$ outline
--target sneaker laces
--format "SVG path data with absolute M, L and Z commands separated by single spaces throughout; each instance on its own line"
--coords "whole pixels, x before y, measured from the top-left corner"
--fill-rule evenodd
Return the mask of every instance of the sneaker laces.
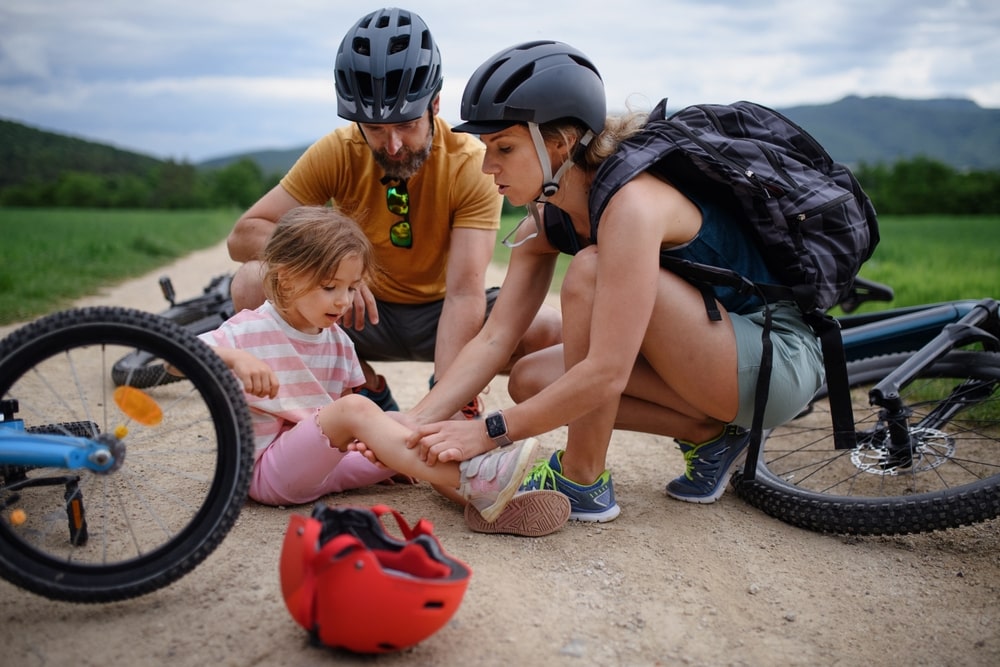
M 693 481 L 696 471 L 705 472 L 715 473 L 723 462 L 723 457 L 729 450 L 729 445 L 719 448 L 715 452 L 707 451 L 714 445 L 718 445 L 724 439 L 732 434 L 728 426 L 717 438 L 705 443 L 695 446 L 680 447 L 685 461 L 685 477 Z
M 526 487 L 532 489 L 547 490 L 557 490 L 556 481 L 556 473 L 550 466 L 548 461 L 543 459 L 537 462 L 529 472 L 522 483 L 522 487 Z

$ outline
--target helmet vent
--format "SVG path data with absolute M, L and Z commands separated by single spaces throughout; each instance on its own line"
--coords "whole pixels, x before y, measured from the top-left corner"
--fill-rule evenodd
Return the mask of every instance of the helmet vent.
M 419 93 L 425 87 L 429 69 L 428 67 L 417 67 L 414 71 L 413 77 L 409 89 L 411 93 Z
M 497 91 L 493 103 L 503 103 L 507 101 L 511 94 L 532 77 L 535 67 L 535 63 L 528 63 L 506 78 L 503 85 Z
M 600 74 L 589 60 L 576 56 L 572 54 L 567 54 L 576 64 L 582 67 L 589 69 L 595 73 L 600 79 Z
M 352 43 L 352 49 L 354 53 L 364 56 L 371 56 L 370 40 L 366 38 L 356 37 Z
M 392 38 L 389 42 L 387 53 L 391 55 L 392 54 L 399 53 L 407 50 L 410 43 L 410 34 L 404 34 Z
M 358 73 L 355 78 L 357 86 L 357 94 L 360 99 L 370 102 L 373 98 L 374 94 L 372 80 L 370 76 L 362 73 Z

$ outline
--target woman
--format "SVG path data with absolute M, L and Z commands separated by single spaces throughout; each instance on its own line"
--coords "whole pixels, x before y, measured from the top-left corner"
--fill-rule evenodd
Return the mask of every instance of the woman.
M 738 271 L 757 282 L 774 282 L 754 244 L 743 233 L 738 216 L 719 203 L 684 192 L 662 176 L 642 171 L 616 191 L 601 212 L 591 211 L 590 190 L 600 185 L 599 167 L 627 137 L 641 133 L 645 117 L 634 114 L 606 120 L 603 81 L 585 54 L 559 42 L 541 41 L 519 45 L 498 53 L 474 73 L 463 95 L 461 131 L 478 133 L 487 147 L 483 168 L 513 205 L 529 205 L 537 229 L 520 231 L 498 302 L 482 331 L 465 346 L 448 372 L 410 414 L 422 425 L 410 441 L 429 462 L 463 460 L 510 440 L 518 440 L 569 424 L 566 448 L 535 468 L 522 488 L 556 489 L 570 497 L 573 520 L 610 521 L 620 514 L 605 458 L 614 427 L 675 437 L 685 457 L 686 473 L 667 484 L 667 494 L 681 500 L 706 503 L 718 500 L 747 449 L 761 349 L 762 301 L 719 289 L 720 321 L 709 320 L 702 292 L 660 266 L 661 252 Z M 820 343 L 792 303 L 774 304 L 774 359 L 764 429 L 797 415 L 824 380 Z M 559 249 L 575 254 L 562 285 L 563 344 L 525 357 L 511 370 L 510 393 L 518 404 L 479 422 L 442 421 L 487 384 L 502 366 L 545 298 Z M 533 201 L 543 205 L 544 225 Z

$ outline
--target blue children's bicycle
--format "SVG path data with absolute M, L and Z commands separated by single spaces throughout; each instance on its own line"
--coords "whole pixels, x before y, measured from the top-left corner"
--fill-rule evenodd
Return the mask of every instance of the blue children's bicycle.
M 103 602 L 139 596 L 167 585 L 191 570 L 214 550 L 235 522 L 247 495 L 254 452 L 250 416 L 239 383 L 214 352 L 182 326 L 152 314 L 123 308 L 102 307 L 61 311 L 15 330 L 0 343 L 0 576 L 21 587 L 50 598 L 78 602 Z M 137 350 L 163 361 L 156 373 L 178 372 L 185 381 L 162 384 L 147 376 L 111 378 L 114 361 Z

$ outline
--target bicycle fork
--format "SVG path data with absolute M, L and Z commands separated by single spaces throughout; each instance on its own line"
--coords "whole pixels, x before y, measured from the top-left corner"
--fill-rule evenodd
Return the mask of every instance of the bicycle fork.
M 973 343 L 981 343 L 986 350 L 1000 353 L 998 302 L 992 299 L 984 299 L 975 305 L 972 310 L 958 321 L 945 326 L 940 333 L 874 387 L 869 394 L 869 404 L 880 406 L 879 423 L 885 425 L 875 433 L 868 433 L 867 441 L 885 450 L 886 456 L 879 465 L 883 470 L 906 469 L 912 467 L 918 452 L 921 434 L 938 433 L 960 412 L 989 398 L 996 390 L 997 380 L 967 380 L 953 389 L 948 398 L 919 420 L 918 424 L 911 424 L 912 410 L 905 405 L 901 395 L 902 389 L 952 350 Z

